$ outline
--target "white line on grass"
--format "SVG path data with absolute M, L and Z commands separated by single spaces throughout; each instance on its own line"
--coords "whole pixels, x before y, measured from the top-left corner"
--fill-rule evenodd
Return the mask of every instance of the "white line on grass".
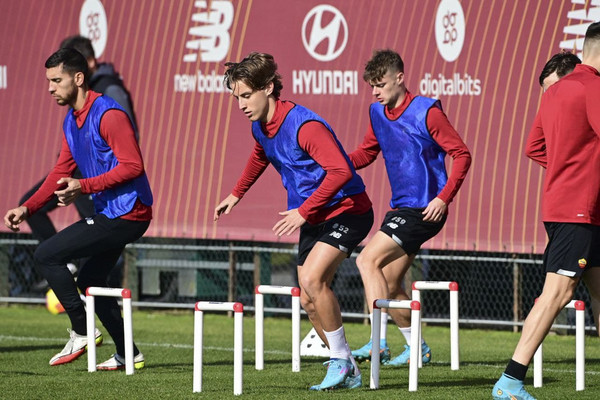
M 42 342 L 63 343 L 65 339 L 32 337 L 14 336 L 0 335 L 0 342 L 4 340 L 25 341 Z M 166 343 L 137 342 L 139 346 L 174 348 L 189 349 L 193 349 L 193 345 L 188 344 Z M 468 367 L 482 367 L 498 369 L 504 369 L 506 365 L 495 364 L 469 363 Z M 223 347 L 205 346 L 204 350 L 222 351 L 233 352 L 234 348 Z M 562 370 L 543 368 L 543 371 L 554 373 L 569 373 L 574 374 L 576 370 Z M 291 352 L 275 350 L 265 350 L 264 352 L 269 354 L 290 355 Z M 592 371 L 586 370 L 585 375 L 600 375 L 600 371 Z M 255 348 L 244 348 L 243 352 L 254 352 Z M 446 365 L 449 363 L 437 362 L 431 362 L 430 364 Z M 105 344 L 115 344 L 110 340 L 105 340 Z
M 0 342 L 4 340 L 25 341 L 41 342 L 64 343 L 64 339 L 32 337 L 14 336 L 0 335 Z M 159 343 L 136 342 L 136 344 L 140 346 L 155 347 L 177 348 L 186 349 L 193 349 L 193 345 L 189 344 Z M 204 350 L 224 351 L 233 352 L 233 348 L 208 346 L 204 346 Z M 291 355 L 291 352 L 275 350 L 264 350 L 264 352 L 268 354 Z M 254 352 L 255 348 L 244 348 L 243 352 Z M 115 344 L 110 340 L 105 340 L 104 343 L 109 344 Z

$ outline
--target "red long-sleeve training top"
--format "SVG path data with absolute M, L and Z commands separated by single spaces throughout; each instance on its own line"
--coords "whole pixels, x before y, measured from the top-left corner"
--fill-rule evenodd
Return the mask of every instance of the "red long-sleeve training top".
M 100 124 L 100 133 L 102 137 L 110 147 L 118 161 L 118 165 L 109 171 L 98 176 L 79 180 L 83 194 L 96 193 L 116 186 L 139 176 L 145 171 L 140 150 L 130 121 L 126 113 L 120 110 L 113 109 L 106 112 L 102 117 Z M 38 191 L 31 196 L 23 205 L 27 208 L 30 215 L 37 211 L 50 200 L 59 186 L 56 182 L 62 177 L 71 177 L 76 168 L 76 164 L 71 153 L 65 136 L 63 134 L 61 149 L 57 162 Z M 129 220 L 143 221 L 152 219 L 152 208 L 143 204 L 138 199 L 130 212 L 120 217 Z M 94 100 L 102 94 L 89 90 L 84 105 L 80 110 L 74 111 L 78 127 L 82 127 Z
M 451 124 L 443 111 L 436 107 L 432 107 L 427 114 L 427 127 L 432 137 L 453 160 L 451 171 L 446 184 L 442 190 L 437 196 L 447 204 L 451 202 L 460 188 L 465 178 L 471 163 L 471 156 L 467 147 Z M 375 135 L 371 125 L 369 125 L 362 144 L 353 152 L 349 156 L 354 165 L 357 170 L 364 168 L 374 162 L 381 150 L 380 146 Z M 406 109 L 414 97 L 411 93 L 407 91 L 402 103 L 390 111 L 386 106 L 385 112 L 388 117 L 393 120 L 397 119 Z
M 546 169 L 543 192 L 542 219 L 546 222 L 585 223 L 600 225 L 600 73 L 590 65 L 578 64 L 572 73 L 565 76 L 547 90 L 542 97 L 541 103 L 526 143 L 526 155 Z
M 326 171 L 326 175 L 320 186 L 313 193 L 298 209 L 299 214 L 311 224 L 323 222 L 343 213 L 354 214 L 362 214 L 368 211 L 372 205 L 366 192 L 344 198 L 336 205 L 329 207 L 323 208 L 342 187 L 348 181 L 351 171 L 343 154 L 339 149 L 331 132 L 322 124 L 316 121 L 312 121 L 303 125 L 298 134 L 298 141 L 301 148 L 305 151 Z M 261 145 L 256 142 L 246 166 L 232 192 L 235 197 L 242 198 L 270 163 Z M 273 117 L 262 127 L 270 138 L 276 134 L 288 113 L 295 106 L 292 102 L 277 100 Z

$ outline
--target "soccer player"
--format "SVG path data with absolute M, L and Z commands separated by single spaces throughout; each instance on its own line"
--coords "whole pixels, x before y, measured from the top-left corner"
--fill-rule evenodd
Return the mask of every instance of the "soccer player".
M 91 39 L 78 35 L 66 37 L 60 44 L 60 48 L 71 48 L 77 50 L 85 57 L 88 64 L 89 79 L 88 84 L 89 88 L 95 92 L 106 95 L 117 101 L 123 108 L 132 122 L 137 139 L 138 135 L 136 118 L 131 97 L 120 76 L 115 70 L 112 64 L 99 62 L 96 58 Z M 48 214 L 58 207 L 58 201 L 54 195 L 41 209 L 29 217 L 26 221 L 34 238 L 41 242 L 56 234 L 56 229 Z M 74 204 L 81 219 L 95 215 L 94 205 L 90 195 L 76 197 Z M 121 286 L 123 257 L 121 257 L 118 263 L 109 276 L 109 283 L 115 287 Z M 46 178 L 44 177 L 23 195 L 18 204 L 24 204 L 42 185 Z M 47 282 L 44 280 L 34 285 L 34 289 L 47 290 Z M 78 179 L 82 177 L 80 172 L 77 168 L 72 176 Z M 72 272 L 76 272 L 74 264 L 68 264 Z
M 553 84 L 557 82 L 562 77 L 572 72 L 576 65 L 581 63 L 581 60 L 574 54 L 567 51 L 563 51 L 552 56 L 545 65 L 539 77 L 539 82 L 544 92 Z
M 519 342 L 504 372 L 493 388 L 492 395 L 494 399 L 535 399 L 525 390 L 523 382 L 533 355 L 544 339 L 559 312 L 571 301 L 579 281 L 583 278 L 593 302 L 597 305 L 600 300 L 600 172 L 600 111 L 600 21 L 589 25 L 584 39 L 582 63 L 575 66 L 573 72 L 565 76 L 548 88 L 542 97 L 540 106 L 526 142 L 526 155 L 546 169 L 543 192 L 542 217 L 549 239 L 544 255 L 546 274 L 542 292 L 526 318 Z M 594 318 L 598 322 L 598 316 L 596 307 Z
M 405 87 L 404 64 L 399 54 L 391 50 L 376 50 L 366 65 L 363 78 L 372 88 L 372 93 L 376 100 L 369 108 L 370 124 L 362 144 L 349 156 L 355 168 L 360 169 L 370 165 L 382 151 L 392 192 L 391 207 L 378 231 L 359 255 L 357 262 L 365 288 L 365 294 L 372 322 L 372 306 L 375 299 L 390 298 L 404 301 L 409 298 L 402 286 L 402 281 L 422 244 L 440 231 L 446 220 L 448 204 L 452 201 L 465 178 L 471 162 L 471 157 L 468 149 L 448 120 L 443 111 L 439 100 L 414 95 Z M 391 361 L 386 337 L 387 313 L 382 312 L 381 340 L 380 345 L 381 361 L 394 366 L 407 365 L 409 360 L 411 335 L 410 322 L 410 310 L 388 310 L 406 340 L 405 350 Z M 372 340 L 352 354 L 359 360 L 370 359 Z M 421 343 L 424 364 L 431 360 L 431 350 L 423 339 Z M 446 154 L 454 160 L 449 178 L 445 166 Z
M 330 351 L 327 373 L 321 384 L 312 386 L 310 390 L 323 390 L 339 388 L 355 388 L 361 386 L 361 374 L 351 355 L 345 336 L 339 304 L 330 286 L 337 267 L 367 235 L 373 223 L 373 212 L 361 178 L 357 174 L 329 124 L 311 110 L 280 98 L 282 83 L 273 56 L 254 52 L 239 62 L 226 62 L 225 83 L 237 101 L 240 109 L 251 122 L 251 132 L 256 142 L 246 167 L 231 194 L 216 206 L 214 214 L 215 221 L 223 214 L 229 214 L 270 163 L 280 173 L 287 195 L 287 210 L 279 213 L 282 217 L 273 227 L 274 233 L 279 236 L 291 234 L 299 229 L 300 235 L 298 254 L 298 278 L 301 289 L 301 302 L 316 330 Z
M 89 286 L 106 286 L 107 277 L 125 246 L 141 237 L 148 228 L 152 215 L 152 193 L 145 173 L 141 153 L 136 140 L 132 123 L 122 107 L 114 100 L 88 89 L 88 66 L 85 58 L 74 49 L 60 49 L 49 57 L 45 64 L 49 92 L 59 105 L 70 107 L 63 124 L 64 135 L 58 161 L 40 188 L 24 204 L 7 212 L 4 217 L 5 225 L 15 232 L 19 230 L 19 225 L 38 210 L 56 194 L 59 206 L 69 206 L 79 195 L 92 194 L 96 214 L 71 225 L 40 244 L 34 254 L 37 269 L 48 282 L 68 314 L 71 323 L 70 338 L 63 350 L 50 359 L 51 366 L 72 362 L 84 353 L 87 345 L 86 315 L 84 306 L 77 289 L 84 293 Z M 115 298 L 99 297 L 96 301 L 96 313 L 116 345 L 116 353 L 107 361 L 98 365 L 98 369 L 113 370 L 124 368 L 124 329 L 120 309 Z M 66 265 L 71 259 L 85 259 L 80 268 L 76 283 Z M 144 367 L 144 356 L 134 344 L 135 368 Z M 84 179 L 75 179 L 71 177 L 78 166 Z M 96 330 L 95 335 L 97 344 L 102 342 L 101 332 Z

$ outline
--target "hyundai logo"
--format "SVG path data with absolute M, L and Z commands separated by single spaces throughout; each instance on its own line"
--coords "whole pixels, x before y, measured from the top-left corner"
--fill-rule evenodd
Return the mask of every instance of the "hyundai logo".
M 338 57 L 344 50 L 348 39 L 348 27 L 345 19 L 342 13 L 336 8 L 330 5 L 323 4 L 317 6 L 310 10 L 303 21 L 302 30 L 302 38 L 303 44 L 308 53 L 314 58 L 320 61 L 331 61 Z M 326 46 L 320 44 L 326 40 Z M 323 26 L 324 21 L 328 21 L 326 26 Z

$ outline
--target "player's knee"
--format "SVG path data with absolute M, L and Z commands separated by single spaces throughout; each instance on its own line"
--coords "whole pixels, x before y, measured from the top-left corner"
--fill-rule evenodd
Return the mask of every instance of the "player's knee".
M 563 288 L 555 288 L 555 290 L 549 290 L 543 291 L 538 300 L 547 304 L 556 304 L 559 310 L 560 309 L 564 308 L 572 299 L 575 291 L 575 287 L 570 286 Z
M 47 242 L 42 242 L 36 249 L 33 256 L 35 264 L 35 268 L 43 275 L 44 270 L 48 268 L 51 265 L 58 263 L 58 261 L 51 245 L 47 245 Z
M 308 298 L 312 298 L 316 295 L 322 290 L 326 287 L 326 283 L 319 278 L 312 276 L 308 275 L 299 279 L 299 283 L 301 287 L 303 295 L 305 292 Z
M 358 256 L 356 260 L 356 265 L 362 276 L 366 276 L 364 275 L 372 272 L 377 267 L 375 262 L 372 258 L 367 255 L 365 255 L 363 251 Z

